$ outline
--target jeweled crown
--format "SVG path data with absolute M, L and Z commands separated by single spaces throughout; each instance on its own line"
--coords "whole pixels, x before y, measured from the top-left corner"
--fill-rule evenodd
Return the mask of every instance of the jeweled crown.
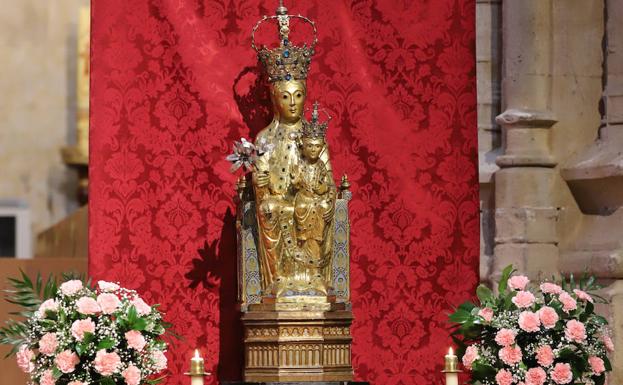
M 317 41 L 317 32 L 315 23 L 306 17 L 299 15 L 289 15 L 287 8 L 283 4 L 283 0 L 280 0 L 280 4 L 276 11 L 276 16 L 264 16 L 254 27 L 252 31 L 252 47 L 256 51 L 270 82 L 296 80 L 303 80 L 307 78 L 308 71 Z M 279 29 L 280 42 L 278 47 L 274 48 L 269 48 L 264 45 L 259 49 L 255 43 L 255 33 L 261 24 L 270 20 L 277 20 Z M 293 45 L 289 38 L 291 19 L 299 19 L 310 24 L 313 28 L 313 33 L 314 37 L 311 44 L 304 43 L 302 46 Z
M 326 133 L 331 117 L 326 111 L 327 119 L 323 122 L 320 121 L 319 108 L 318 102 L 315 102 L 313 108 L 310 120 L 302 119 L 302 129 L 301 136 L 304 138 L 325 138 Z

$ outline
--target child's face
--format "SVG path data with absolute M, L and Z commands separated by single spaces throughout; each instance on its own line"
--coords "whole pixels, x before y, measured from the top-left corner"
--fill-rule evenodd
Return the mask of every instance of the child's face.
M 324 147 L 325 143 L 324 144 L 324 139 L 320 138 L 302 138 L 302 152 L 305 158 L 313 162 L 317 161 L 321 152 Z

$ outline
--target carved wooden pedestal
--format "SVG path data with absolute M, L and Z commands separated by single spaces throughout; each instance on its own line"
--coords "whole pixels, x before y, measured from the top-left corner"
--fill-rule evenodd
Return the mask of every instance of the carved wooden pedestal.
M 353 319 L 352 312 L 338 308 L 327 311 L 317 311 L 306 309 L 299 311 L 289 311 L 276 310 L 274 306 L 252 305 L 242 318 L 245 332 L 245 358 L 244 381 L 248 382 L 301 381 L 351 381 L 353 377 L 351 358 L 351 341 L 350 327 Z

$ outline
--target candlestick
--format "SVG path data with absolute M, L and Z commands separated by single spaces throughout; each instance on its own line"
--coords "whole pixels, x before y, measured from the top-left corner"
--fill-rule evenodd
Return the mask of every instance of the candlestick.
M 204 377 L 211 374 L 205 372 L 204 365 L 204 359 L 200 355 L 198 349 L 195 349 L 195 354 L 191 359 L 190 372 L 186 373 L 185 374 L 191 377 L 191 385 L 204 385 Z
M 458 385 L 458 374 L 460 371 L 458 368 L 458 357 L 454 353 L 451 346 L 447 355 L 445 355 L 445 367 L 442 372 L 446 374 L 446 385 Z

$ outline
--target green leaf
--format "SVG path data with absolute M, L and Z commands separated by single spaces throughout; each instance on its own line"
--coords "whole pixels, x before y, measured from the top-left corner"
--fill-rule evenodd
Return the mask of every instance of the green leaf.
M 593 303 L 589 302 L 587 302 L 586 305 L 585 310 L 584 312 L 587 316 L 592 314 L 593 312 L 594 314 L 594 307 Z
M 492 301 L 493 297 L 493 292 L 486 286 L 482 284 L 481 284 L 477 287 L 476 292 L 477 296 L 482 304 L 489 303 Z
M 116 384 L 113 378 L 109 377 L 101 377 L 99 381 L 101 385 L 116 385 Z
M 128 310 L 126 317 L 128 323 L 131 325 L 138 319 L 138 314 L 136 309 L 134 305 L 131 305 Z
M 599 376 L 592 376 L 592 378 L 594 382 L 595 385 L 604 385 L 605 383 L 605 375 L 603 374 Z
M 570 361 L 575 358 L 575 354 L 572 350 L 568 348 L 563 348 L 565 349 L 560 350 L 559 355 L 560 358 L 566 361 Z
M 460 305 L 459 304 L 459 309 L 465 310 L 465 311 L 469 312 L 477 306 L 471 302 L 467 301 L 468 302 L 465 302 Z
M 454 313 L 449 316 L 450 321 L 454 323 L 463 323 L 470 319 L 472 317 L 471 312 L 469 312 L 463 309 L 459 308 Z
M 89 332 L 85 332 L 83 336 L 83 338 L 82 342 L 86 344 L 87 344 L 91 343 L 94 339 L 95 337 L 93 333 Z
M 608 325 L 608 323 L 607 319 L 602 316 L 595 314 L 592 316 L 592 320 L 596 323 L 602 325 Z
M 135 330 L 141 331 L 146 329 L 147 323 L 148 322 L 144 319 L 140 318 L 136 320 L 131 326 L 132 329 Z
M 606 371 L 612 371 L 612 365 L 608 357 L 606 356 L 604 356 L 603 358 L 604 364 L 604 368 L 605 366 Z
M 60 369 L 55 366 L 52 370 L 52 374 L 54 378 L 55 379 L 59 379 L 62 375 L 63 374 L 60 370 Z
M 115 346 L 115 342 L 113 339 L 109 338 L 105 338 L 99 342 L 97 346 L 97 350 L 105 349 L 109 349 Z
M 496 369 L 490 365 L 481 363 L 477 359 L 472 365 L 472 375 L 474 379 L 481 380 L 486 380 L 492 378 L 496 373 Z
M 513 265 L 509 265 L 503 269 L 502 274 L 502 275 L 499 282 L 498 289 L 499 293 L 502 293 L 506 291 L 507 287 L 507 282 L 511 275 L 514 270 Z

